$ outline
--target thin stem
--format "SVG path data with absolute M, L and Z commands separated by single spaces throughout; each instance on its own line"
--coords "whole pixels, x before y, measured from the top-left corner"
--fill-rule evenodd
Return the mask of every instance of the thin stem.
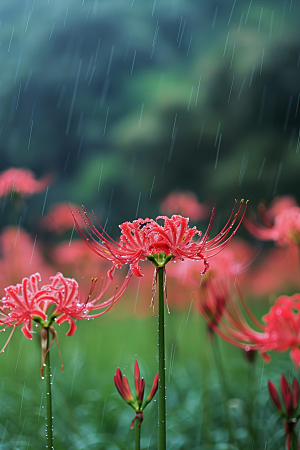
M 213 331 L 211 341 L 216 365 L 219 378 L 221 387 L 223 392 L 223 394 L 226 400 L 227 401 L 230 397 L 225 377 L 225 373 L 224 366 L 222 358 L 222 356 L 217 338 L 218 337 Z
M 214 356 L 218 374 L 223 395 L 225 402 L 225 415 L 229 433 L 230 440 L 237 446 L 237 442 L 234 434 L 232 422 L 228 405 L 228 403 L 230 396 L 226 380 L 224 366 L 222 356 L 220 349 L 218 340 L 218 336 L 212 330 L 212 335 L 211 339 Z
M 166 405 L 165 382 L 165 345 L 164 338 L 165 340 L 164 329 L 164 268 L 157 268 L 158 274 L 159 302 L 158 332 L 159 358 L 159 371 L 158 394 L 158 450 L 166 450 Z
M 291 433 L 291 450 L 299 450 L 299 445 L 296 433 L 295 434 L 294 429 Z
M 257 441 L 255 422 L 256 417 L 255 412 L 255 408 L 256 386 L 256 380 L 255 361 L 248 361 L 248 372 L 249 394 L 249 428 L 253 441 Z
M 140 450 L 140 440 L 141 428 L 141 424 L 140 419 L 137 418 L 135 425 L 136 434 L 135 439 L 135 450 Z
M 53 448 L 53 435 L 52 412 L 52 406 L 51 383 L 51 374 L 50 357 L 50 353 L 51 352 L 47 351 L 45 362 L 45 371 L 46 393 L 46 431 L 47 447 L 45 448 L 52 450 Z M 47 350 L 49 347 L 49 328 L 47 328 Z

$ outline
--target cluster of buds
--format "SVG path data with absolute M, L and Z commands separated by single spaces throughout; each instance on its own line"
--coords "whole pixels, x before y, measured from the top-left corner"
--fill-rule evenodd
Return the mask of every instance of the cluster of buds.
M 134 369 L 134 373 L 135 389 L 136 399 L 135 401 L 130 390 L 129 384 L 126 376 L 123 376 L 121 370 L 118 368 L 114 377 L 114 381 L 117 389 L 121 396 L 126 402 L 129 405 L 135 410 L 136 415 L 133 420 L 130 428 L 133 429 L 134 423 L 138 418 L 138 426 L 140 426 L 143 420 L 143 411 L 148 404 L 150 403 L 158 389 L 158 382 L 159 374 L 157 373 L 154 380 L 151 390 L 147 398 L 143 403 L 144 392 L 145 386 L 145 382 L 144 378 L 140 378 L 140 372 L 137 360 L 136 359 Z
M 297 437 L 294 429 L 300 416 L 299 411 L 299 383 L 295 377 L 293 381 L 292 386 L 290 386 L 283 373 L 280 379 L 280 383 L 281 401 L 279 395 L 275 386 L 269 379 L 268 385 L 270 396 L 276 408 L 285 420 L 284 425 L 286 436 L 286 446 L 287 450 L 290 450 L 291 448 L 299 450 L 300 449 Z

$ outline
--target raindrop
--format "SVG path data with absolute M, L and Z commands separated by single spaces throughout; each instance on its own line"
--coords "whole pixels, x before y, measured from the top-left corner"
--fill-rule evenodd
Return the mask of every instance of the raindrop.
M 250 0 L 250 2 L 249 6 L 245 20 L 245 25 L 247 22 L 250 11 L 253 0 Z
M 246 80 L 246 76 L 245 76 L 242 83 L 238 96 L 238 101 L 240 99 L 243 88 Z
M 8 53 L 10 50 L 11 45 L 14 32 L 15 28 L 15 25 L 12 30 L 12 31 L 9 44 L 8 49 Z
M 234 77 L 233 75 L 232 80 L 229 96 L 228 99 L 228 104 L 230 101 L 231 95 L 234 81 Z
M 226 40 L 223 54 L 223 59 L 225 55 L 228 42 L 229 36 L 230 33 L 228 32 Z
M 191 35 L 189 43 L 187 53 L 187 57 L 189 54 L 190 49 L 193 36 L 194 35 Z
M 82 63 L 82 59 L 80 59 L 79 62 L 77 72 L 74 89 L 70 107 L 69 112 L 66 128 L 65 133 L 65 135 L 68 135 L 69 133 L 71 122 L 72 117 L 76 98 L 78 85 L 79 79 Z
M 228 25 L 229 26 L 232 16 L 233 12 L 236 2 L 236 0 L 234 0 L 234 1 L 231 11 L 230 16 L 228 22 L 227 26 Z
M 230 70 L 232 67 L 233 60 L 235 48 L 235 41 L 233 44 L 232 57 L 231 56 Z
M 263 11 L 263 8 L 262 6 L 259 20 L 258 29 L 257 31 L 259 34 L 261 23 Z
M 216 7 L 212 23 L 212 29 L 214 29 L 215 25 L 218 12 L 219 8 L 219 6 L 216 6 Z
M 106 116 L 104 127 L 103 134 L 104 137 L 106 130 L 107 122 L 109 110 L 109 106 L 108 105 Z
M 140 116 L 138 128 L 139 127 L 140 129 L 142 117 L 144 107 L 144 103 L 142 103 L 141 111 Z
M 219 137 L 219 140 L 217 152 L 215 164 L 215 169 L 217 168 L 217 164 L 219 155 L 220 145 L 221 145 L 222 133 L 221 133 Z
M 136 52 L 135 50 L 132 64 L 130 75 L 131 74 L 132 76 L 135 61 L 136 56 Z

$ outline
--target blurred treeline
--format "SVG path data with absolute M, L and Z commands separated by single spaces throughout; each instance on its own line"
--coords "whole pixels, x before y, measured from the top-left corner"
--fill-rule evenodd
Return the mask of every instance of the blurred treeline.
M 294 193 L 299 198 L 299 168 L 300 30 L 299 26 L 300 4 L 291 0 L 70 0 L 2 0 L 0 4 L 1 67 L 0 82 L 0 134 L 0 170 L 13 166 L 30 168 L 39 176 L 50 171 L 55 176 L 47 194 L 46 212 L 50 203 L 67 200 L 93 208 L 101 219 L 113 225 L 140 216 L 157 216 L 161 199 L 174 189 L 195 191 L 200 200 L 231 208 L 234 198 L 249 198 L 253 206 L 260 200 L 270 201 L 276 194 Z M 31 198 L 27 216 L 23 222 L 35 227 L 30 218 L 42 213 L 44 194 Z

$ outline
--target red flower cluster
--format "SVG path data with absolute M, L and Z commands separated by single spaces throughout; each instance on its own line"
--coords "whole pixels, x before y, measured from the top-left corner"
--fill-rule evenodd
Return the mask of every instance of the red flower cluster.
M 253 329 L 244 318 L 238 302 L 235 298 L 231 298 L 227 303 L 222 317 L 218 317 L 218 321 L 212 321 L 210 315 L 200 302 L 199 306 L 202 314 L 213 330 L 230 343 L 246 350 L 259 350 L 263 358 L 267 361 L 271 359 L 265 352 L 273 351 L 282 352 L 290 350 L 290 355 L 295 365 L 295 370 L 298 370 L 300 362 L 300 294 L 296 294 L 291 297 L 285 296 L 279 297 L 275 303 L 271 308 L 268 314 L 263 317 L 264 325 L 260 323 L 249 309 L 245 301 L 241 298 L 245 310 L 249 318 L 260 331 Z
M 46 176 L 40 180 L 36 180 L 34 176 L 33 172 L 28 169 L 24 169 L 10 168 L 0 174 L 0 197 L 3 197 L 8 194 L 13 190 L 22 196 L 26 196 L 31 195 L 44 190 L 50 182 L 53 176 Z
M 122 397 L 135 411 L 136 415 L 131 424 L 131 429 L 133 429 L 134 423 L 136 419 L 139 419 L 138 426 L 140 426 L 143 420 L 143 411 L 148 404 L 150 403 L 158 389 L 158 384 L 159 374 L 157 373 L 154 380 L 151 390 L 143 405 L 144 390 L 145 388 L 145 382 L 144 378 L 140 378 L 140 372 L 137 360 L 136 359 L 134 369 L 134 376 L 135 386 L 136 400 L 134 400 L 130 390 L 129 384 L 126 376 L 122 376 L 122 371 L 118 368 L 114 377 L 115 386 Z
M 83 207 L 83 214 L 84 225 L 81 227 L 74 216 L 75 222 L 78 232 L 92 250 L 97 254 L 113 263 L 110 275 L 111 277 L 115 267 L 120 267 L 124 264 L 129 264 L 133 274 L 137 276 L 143 276 L 138 262 L 148 259 L 154 263 L 156 267 L 163 267 L 169 260 L 183 260 L 187 258 L 195 260 L 203 260 L 205 265 L 203 274 L 208 268 L 207 259 L 217 254 L 225 247 L 236 232 L 244 216 L 246 209 L 245 207 L 240 218 L 239 214 L 243 208 L 243 200 L 236 212 L 236 203 L 226 224 L 216 237 L 209 241 L 209 235 L 211 231 L 216 210 L 213 210 L 209 225 L 204 235 L 194 227 L 188 228 L 189 219 L 176 214 L 169 218 L 163 215 L 156 218 L 165 221 L 163 226 L 152 219 L 139 219 L 132 222 L 126 222 L 120 225 L 121 235 L 119 243 L 112 240 L 98 222 L 100 230 L 95 227 L 89 218 L 85 209 Z
M 5 289 L 6 295 L 2 298 L 0 308 L 1 312 L 0 317 L 0 322 L 3 326 L 2 331 L 12 326 L 12 331 L 8 339 L 1 352 L 5 349 L 12 336 L 13 333 L 17 326 L 22 324 L 22 331 L 27 339 L 32 339 L 33 330 L 32 323 L 34 321 L 41 324 L 42 327 L 49 328 L 54 321 L 59 324 L 68 321 L 71 326 L 67 334 L 69 336 L 73 335 L 76 329 L 75 320 L 94 318 L 100 316 L 112 308 L 119 300 L 122 296 L 128 284 L 130 278 L 126 277 L 125 281 L 119 290 L 114 295 L 104 302 L 100 303 L 100 300 L 107 290 L 111 282 L 109 278 L 102 284 L 100 292 L 92 301 L 91 296 L 97 280 L 93 280 L 89 296 L 83 300 L 79 297 L 78 284 L 75 279 L 65 278 L 60 272 L 50 278 L 51 283 L 38 288 L 38 283 L 41 279 L 40 274 L 36 273 L 28 278 L 24 278 L 21 283 L 14 286 L 10 286 Z M 50 306 L 54 306 L 49 316 L 48 310 Z
M 297 449 L 299 449 L 299 445 L 297 437 L 294 430 L 296 424 L 299 417 L 298 411 L 299 407 L 299 384 L 296 378 L 294 378 L 292 387 L 290 386 L 285 377 L 283 373 L 280 378 L 280 387 L 282 402 L 281 402 L 276 388 L 272 381 L 268 380 L 268 385 L 270 396 L 275 406 L 278 411 L 285 419 L 284 425 L 286 436 L 286 444 L 287 450 L 290 450 L 293 438 L 297 445 Z

